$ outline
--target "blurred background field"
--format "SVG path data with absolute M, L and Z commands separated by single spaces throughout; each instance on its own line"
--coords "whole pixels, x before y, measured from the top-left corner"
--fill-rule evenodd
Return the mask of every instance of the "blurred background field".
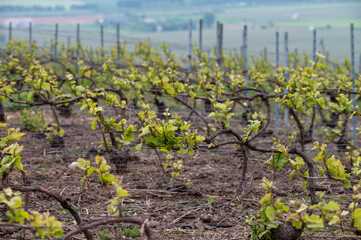
M 12 37 L 18 39 L 29 39 L 28 22 L 33 22 L 33 39 L 42 45 L 46 38 L 48 42 L 54 39 L 55 23 L 59 23 L 59 42 L 69 42 L 76 43 L 76 24 L 80 23 L 80 35 L 83 46 L 100 47 L 100 25 L 104 25 L 104 45 L 106 49 L 113 45 L 116 40 L 116 23 L 120 24 L 121 40 L 126 41 L 131 46 L 135 41 L 150 39 L 155 47 L 159 47 L 163 41 L 169 44 L 171 50 L 178 55 L 185 55 L 187 51 L 188 33 L 188 19 L 193 20 L 193 42 L 197 44 L 198 40 L 198 22 L 202 17 L 204 22 L 203 35 L 203 49 L 209 52 L 216 42 L 216 20 L 224 24 L 223 46 L 225 51 L 235 49 L 239 51 L 242 44 L 242 30 L 244 25 L 248 26 L 249 47 L 248 51 L 252 55 L 257 55 L 266 47 L 269 59 L 275 58 L 275 32 L 279 31 L 282 45 L 284 32 L 289 32 L 289 47 L 290 51 L 306 52 L 310 55 L 312 48 L 312 29 L 317 28 L 317 50 L 323 50 L 320 42 L 323 38 L 325 51 L 330 53 L 330 59 L 341 60 L 349 55 L 350 32 L 349 34 L 350 23 L 354 23 L 355 28 L 356 54 L 360 51 L 357 39 L 361 39 L 361 1 L 287 1 L 277 0 L 273 1 L 251 0 L 242 1 L 226 0 L 212 0 L 208 1 L 198 0 L 157 1 L 153 0 L 105 0 L 101 1 L 89 0 L 78 1 L 68 0 L 61 1 L 49 0 L 40 0 L 30 1 L 20 0 L 6 1 L 0 0 L 0 43 L 3 47 L 9 39 L 8 23 L 13 21 Z

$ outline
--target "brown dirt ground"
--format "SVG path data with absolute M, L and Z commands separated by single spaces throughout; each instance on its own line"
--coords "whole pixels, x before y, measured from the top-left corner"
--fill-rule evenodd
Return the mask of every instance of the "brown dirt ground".
M 259 185 L 261 178 L 265 176 L 274 181 L 277 188 L 276 195 L 286 199 L 295 198 L 301 201 L 307 200 L 307 192 L 302 189 L 300 180 L 290 181 L 286 173 L 290 173 L 290 169 L 286 169 L 284 173 L 268 171 L 263 163 L 270 156 L 256 153 L 250 153 L 247 188 L 241 198 L 235 199 L 235 193 L 238 186 L 241 173 L 239 167 L 241 163 L 240 157 L 236 156 L 235 148 L 229 146 L 220 149 L 200 151 L 193 156 L 183 157 L 184 167 L 181 172 L 181 179 L 187 178 L 191 181 L 191 185 L 184 185 L 182 180 L 172 182 L 164 181 L 158 160 L 152 151 L 142 150 L 136 153 L 141 159 L 136 162 L 130 162 L 127 173 L 123 175 L 123 186 L 132 195 L 124 200 L 124 210 L 127 215 L 134 215 L 149 219 L 157 239 L 251 239 L 250 228 L 243 224 L 245 218 L 258 210 L 259 206 L 258 200 L 265 194 Z M 45 139 L 36 138 L 34 133 L 28 132 L 21 142 L 24 146 L 22 161 L 33 186 L 41 186 L 59 193 L 76 207 L 84 220 L 88 222 L 108 217 L 106 208 L 107 202 L 110 198 L 108 191 L 102 188 L 96 178 L 91 178 L 89 188 L 80 185 L 81 172 L 69 169 L 67 165 L 81 157 L 85 157 L 89 149 L 95 147 L 99 144 L 100 136 L 90 129 L 92 119 L 85 114 L 76 112 L 70 119 L 61 119 L 63 127 L 66 132 L 64 149 L 51 148 Z M 41 194 L 30 193 L 30 209 L 42 212 L 48 211 L 64 223 L 67 232 L 69 226 L 74 226 L 70 215 L 66 214 L 58 203 Z M 346 235 L 342 236 L 337 232 L 307 231 L 302 234 L 302 239 L 349 239 Z M 351 194 L 334 183 L 324 181 L 319 184 L 327 187 L 330 193 L 336 193 L 342 203 L 344 194 Z M 18 235 L 18 230 L 10 228 L 0 230 L 0 239 L 15 239 Z M 94 234 L 99 234 L 101 230 L 112 234 L 112 228 L 103 227 L 91 230 Z M 272 144 L 272 140 L 261 139 L 256 143 L 264 146 Z M 21 181 L 17 172 L 10 181 Z M 84 239 L 83 235 L 79 234 L 73 239 Z M 94 160 L 93 156 L 86 160 Z M 15 120 L 19 114 L 15 113 Z M 29 231 L 28 236 L 33 236 Z M 139 237 L 135 239 L 145 239 Z

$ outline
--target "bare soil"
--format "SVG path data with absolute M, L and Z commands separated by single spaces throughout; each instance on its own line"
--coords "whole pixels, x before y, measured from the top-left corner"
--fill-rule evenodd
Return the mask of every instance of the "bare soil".
M 152 150 L 143 149 L 135 154 L 139 157 L 139 161 L 131 161 L 128 166 L 128 171 L 123 176 L 123 186 L 132 195 L 124 200 L 124 211 L 126 215 L 142 217 L 149 220 L 157 239 L 251 239 L 251 232 L 250 227 L 244 225 L 245 218 L 255 213 L 259 208 L 259 200 L 265 192 L 259 185 L 263 176 L 273 180 L 277 188 L 275 192 L 277 196 L 285 199 L 286 204 L 291 199 L 297 199 L 301 201 L 308 201 L 307 191 L 302 189 L 302 182 L 298 179 L 292 181 L 288 179 L 290 168 L 282 172 L 269 172 L 264 163 L 270 156 L 252 152 L 249 156 L 247 185 L 237 198 L 236 194 L 242 170 L 242 158 L 231 145 L 217 150 L 206 150 L 199 151 L 193 156 L 182 157 L 184 164 L 180 177 L 172 182 L 164 177 L 159 165 L 159 160 Z M 33 186 L 42 186 L 60 194 L 76 207 L 84 221 L 88 222 L 109 217 L 106 206 L 108 201 L 111 197 L 107 189 L 103 188 L 95 177 L 90 179 L 89 187 L 79 185 L 82 178 L 81 171 L 71 170 L 68 165 L 82 156 L 87 160 L 94 160 L 94 156 L 88 154 L 89 150 L 98 146 L 101 139 L 97 132 L 90 129 L 92 119 L 83 113 L 76 112 L 71 118 L 62 118 L 61 122 L 66 133 L 65 138 L 65 148 L 52 148 L 46 139 L 42 138 L 31 132 L 27 132 L 22 141 L 24 148 L 22 160 L 28 176 Z M 43 212 L 47 211 L 63 222 L 66 231 L 74 225 L 72 217 L 64 211 L 58 203 L 41 194 L 31 192 L 29 209 Z M 302 234 L 302 239 L 353 239 L 345 235 L 341 236 L 337 231 L 307 231 Z M 328 193 L 336 193 L 339 201 L 345 201 L 344 195 L 350 194 L 336 184 L 324 180 L 318 184 L 328 189 Z M 19 230 L 12 228 L 0 229 L 0 239 L 16 239 L 19 235 Z M 110 233 L 112 239 L 114 229 L 110 226 L 93 229 L 92 232 L 97 235 L 96 239 L 105 239 L 100 237 L 101 231 Z M 272 145 L 272 138 L 256 140 L 263 147 Z M 16 173 L 11 180 L 21 182 L 20 174 Z M 73 239 L 84 239 L 84 235 L 80 234 Z M 164 153 L 161 161 L 166 162 Z M 144 240 L 144 236 L 135 238 Z M 29 231 L 28 236 L 33 236 Z M 123 239 L 131 239 L 124 236 Z

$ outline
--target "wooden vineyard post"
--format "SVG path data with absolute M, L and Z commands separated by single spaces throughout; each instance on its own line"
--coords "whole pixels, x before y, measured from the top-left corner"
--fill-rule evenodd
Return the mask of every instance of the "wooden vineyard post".
M 190 19 L 188 23 L 188 28 L 189 30 L 188 41 L 189 39 L 188 44 L 188 77 L 190 77 L 192 64 L 192 20 Z
M 199 21 L 199 43 L 200 57 L 202 54 L 202 37 L 203 25 L 203 21 L 201 18 Z
M 288 32 L 285 32 L 284 39 L 284 64 L 287 69 L 288 67 Z M 284 115 L 284 122 L 288 127 L 289 123 L 289 109 L 287 108 L 285 108 Z M 285 73 L 285 81 L 288 82 L 289 74 L 288 76 L 289 72 L 286 68 Z M 287 94 L 287 90 L 285 88 L 284 93 L 285 94 Z
M 243 34 L 243 48 L 244 64 L 244 70 L 243 68 L 244 76 L 246 81 L 246 85 L 248 88 L 249 84 L 248 66 L 247 45 L 247 25 L 244 25 Z M 248 96 L 248 91 L 247 94 Z
M 104 29 L 102 24 L 100 27 L 100 38 L 101 46 L 100 53 L 101 51 L 101 56 L 104 57 Z
M 315 65 L 316 63 L 316 29 L 314 29 L 313 32 L 313 43 L 312 54 L 312 58 Z M 314 121 L 314 123 L 312 125 L 312 139 L 316 138 L 315 137 L 315 131 L 316 121 Z M 316 108 L 314 107 L 313 109 L 314 113 L 312 114 L 314 114 L 314 118 L 316 118 Z
M 216 35 L 216 61 L 220 68 L 221 67 L 222 69 L 222 63 L 223 45 L 222 47 L 223 41 L 223 24 L 222 24 L 218 21 L 217 20 Z
M 352 90 L 354 91 L 356 90 L 355 81 L 355 65 L 354 46 L 354 25 L 352 22 L 350 26 L 351 42 L 351 74 L 352 86 Z M 357 139 L 356 122 L 356 118 L 353 114 L 352 119 L 352 124 L 353 140 L 353 144 L 355 150 L 357 147 Z M 356 107 L 355 94 L 352 94 L 352 102 L 354 107 Z
M 32 50 L 31 51 L 32 48 L 32 22 L 29 22 L 29 48 L 31 52 Z
M 9 30 L 9 36 L 8 37 L 9 43 L 12 39 L 12 22 L 9 22 L 9 28 L 8 32 Z
M 216 61 L 219 66 L 220 64 L 220 23 L 221 22 L 217 21 L 216 28 Z
M 57 53 L 58 37 L 58 23 L 56 23 L 55 28 L 55 34 L 54 38 L 55 36 L 54 49 L 54 54 L 53 58 L 56 60 Z
M 325 55 L 326 54 L 325 49 L 324 43 L 324 39 L 322 38 L 320 41 L 321 51 L 322 49 L 322 54 Z
M 264 49 L 263 56 L 265 61 L 267 61 L 267 47 L 264 47 Z
M 118 22 L 116 29 L 116 35 L 117 51 L 117 57 L 118 63 L 121 59 L 120 58 L 120 26 Z
M 275 106 L 275 130 L 276 134 L 279 134 L 279 103 L 280 102 L 276 101 Z M 276 71 L 278 71 L 279 65 L 279 32 L 276 32 Z
M 219 28 L 219 45 L 220 61 L 220 65 L 222 69 L 223 55 L 223 23 L 220 23 Z
M 69 49 L 71 45 L 71 36 L 67 36 L 67 48 Z
M 77 26 L 77 30 L 76 34 L 77 40 L 77 48 L 76 52 L 77 50 L 77 56 L 75 57 L 80 57 L 80 25 L 78 22 Z

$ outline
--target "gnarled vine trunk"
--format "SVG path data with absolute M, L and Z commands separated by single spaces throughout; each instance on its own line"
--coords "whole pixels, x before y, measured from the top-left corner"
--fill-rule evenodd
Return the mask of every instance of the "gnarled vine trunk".
M 302 234 L 304 228 L 298 229 L 292 226 L 293 225 L 289 222 L 285 222 L 281 224 L 276 228 L 271 230 L 270 229 L 271 235 L 271 239 L 274 240 L 295 240 L 299 239 Z
M 5 116 L 3 104 L 1 98 L 0 100 L 0 122 L 5 122 Z

